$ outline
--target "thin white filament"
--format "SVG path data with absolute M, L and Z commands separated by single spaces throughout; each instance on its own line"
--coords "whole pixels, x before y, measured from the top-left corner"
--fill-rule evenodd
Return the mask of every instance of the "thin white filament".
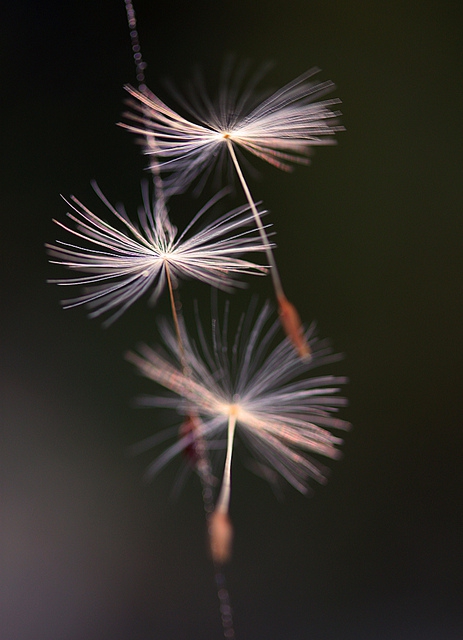
M 233 406 L 230 409 L 228 425 L 227 450 L 222 485 L 219 497 L 216 504 L 216 511 L 224 514 L 228 513 L 230 499 L 231 485 L 231 468 L 233 445 L 236 423 L 236 412 Z
M 270 273 L 273 281 L 276 295 L 279 297 L 284 295 L 280 277 L 277 267 L 264 226 L 261 220 L 249 188 L 243 174 L 235 153 L 231 140 L 228 137 L 227 142 L 227 146 L 241 184 L 252 212 L 260 235 L 262 239 L 269 264 L 271 267 Z

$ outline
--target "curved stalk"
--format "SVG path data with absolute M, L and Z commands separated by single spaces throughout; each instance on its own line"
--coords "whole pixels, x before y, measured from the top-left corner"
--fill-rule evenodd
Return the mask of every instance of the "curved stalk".
M 228 427 L 227 450 L 222 485 L 219 497 L 216 504 L 216 511 L 224 514 L 228 513 L 230 499 L 231 483 L 231 466 L 233 447 L 233 443 L 236 424 L 236 414 L 232 411 L 229 417 Z
M 269 241 L 252 196 L 237 159 L 235 151 L 231 139 L 226 137 L 227 146 L 241 184 L 256 222 L 257 227 L 262 240 L 271 269 L 270 271 L 279 308 L 280 320 L 284 330 L 292 342 L 301 359 L 306 360 L 311 359 L 311 349 L 304 335 L 303 327 L 298 313 L 293 304 L 288 301 L 284 292 L 281 280 Z
M 277 267 L 264 226 L 261 220 L 254 201 L 237 159 L 231 139 L 227 139 L 227 146 L 241 184 L 254 217 L 260 235 L 262 240 L 271 269 L 270 271 L 275 291 L 277 298 L 284 296 L 283 288 Z

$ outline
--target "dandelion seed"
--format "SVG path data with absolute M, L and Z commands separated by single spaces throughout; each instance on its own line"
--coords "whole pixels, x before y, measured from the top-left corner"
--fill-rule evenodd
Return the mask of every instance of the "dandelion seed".
M 166 323 L 160 327 L 169 354 L 143 346 L 139 354 L 129 353 L 127 357 L 147 377 L 173 392 L 174 396 L 148 399 L 150 405 L 174 409 L 187 416 L 193 411 L 199 420 L 195 431 L 190 431 L 162 453 L 148 468 L 146 477 L 152 477 L 182 450 L 188 450 L 197 434 L 206 443 L 227 432 L 227 449 L 221 489 L 215 508 L 216 519 L 211 522 L 211 531 L 215 531 L 213 544 L 217 544 L 226 558 L 226 527 L 222 526 L 229 508 L 231 484 L 231 464 L 236 432 L 252 451 L 258 462 L 272 468 L 301 492 L 306 492 L 310 478 L 324 484 L 326 468 L 308 454 L 313 453 L 333 459 L 340 457 L 339 446 L 343 441 L 330 430 L 348 430 L 349 424 L 335 415 L 347 400 L 337 395 L 346 378 L 329 375 L 307 377 L 313 368 L 338 360 L 327 343 L 316 338 L 314 324 L 306 331 L 305 338 L 311 346 L 313 357 L 309 362 L 299 359 L 287 337 L 272 348 L 279 325 L 278 320 L 270 322 L 270 311 L 267 303 L 252 322 L 253 308 L 242 318 L 232 346 L 228 346 L 227 331 L 222 330 L 217 320 L 213 321 L 213 348 L 207 344 L 202 327 L 198 320 L 199 341 L 195 342 L 185 334 L 184 347 L 189 365 L 188 376 L 184 373 L 174 332 Z M 228 309 L 224 319 L 224 326 L 228 326 Z
M 65 309 L 87 303 L 92 310 L 91 317 L 111 312 L 106 324 L 110 324 L 141 296 L 150 291 L 150 302 L 153 306 L 167 285 L 175 285 L 180 278 L 193 278 L 215 287 L 229 291 L 238 286 L 245 286 L 237 277 L 244 274 L 265 274 L 267 269 L 240 257 L 247 252 L 262 252 L 263 248 L 253 229 L 245 229 L 253 222 L 253 216 L 248 207 L 239 207 L 192 233 L 199 220 L 224 193 L 219 193 L 200 210 L 180 235 L 171 223 L 162 198 L 151 204 L 147 184 L 143 192 L 144 205 L 138 212 L 138 224 L 131 221 L 123 208 L 114 208 L 95 184 L 95 192 L 123 227 L 118 229 L 93 213 L 73 196 L 68 203 L 72 209 L 68 216 L 75 226 L 67 226 L 55 220 L 58 225 L 84 243 L 80 245 L 59 241 L 54 245 L 46 245 L 52 262 L 86 274 L 75 278 L 62 278 L 49 281 L 64 286 L 83 285 L 88 289 L 83 295 L 63 302 Z
M 265 248 L 283 327 L 302 359 L 310 357 L 310 349 L 303 337 L 303 331 L 297 311 L 287 299 L 270 245 L 250 190 L 243 173 L 237 151 L 243 149 L 282 170 L 290 171 L 294 164 L 307 164 L 309 154 L 314 146 L 333 144 L 335 133 L 344 129 L 336 123 L 340 112 L 331 108 L 339 103 L 339 99 L 319 100 L 335 86 L 330 82 L 317 83 L 311 79 L 319 70 L 311 69 L 262 101 L 253 90 L 259 79 L 256 75 L 243 91 L 239 92 L 240 72 L 228 88 L 224 85 L 215 104 L 201 85 L 193 94 L 189 102 L 177 93 L 178 101 L 192 120 L 183 117 L 146 89 L 142 92 L 130 87 L 126 87 L 135 100 L 131 104 L 136 112 L 124 114 L 133 121 L 138 122 L 139 126 L 121 124 L 131 131 L 143 135 L 146 142 L 144 152 L 154 157 L 153 168 L 165 175 L 163 180 L 167 195 L 183 192 L 193 183 L 201 190 L 215 166 L 219 169 L 230 159 L 248 201 Z M 294 311 L 289 318 L 289 309 Z
M 146 141 L 145 152 L 154 156 L 161 172 L 165 174 L 164 183 L 168 194 L 183 192 L 200 178 L 200 189 L 215 166 L 220 169 L 226 160 L 231 145 L 241 148 L 280 169 L 290 171 L 294 164 L 307 164 L 312 147 L 334 143 L 334 134 L 344 129 L 336 122 L 340 112 L 331 108 L 339 103 L 339 99 L 319 99 L 334 88 L 333 82 L 313 82 L 313 76 L 320 70 L 311 69 L 263 100 L 254 89 L 261 74 L 256 75 L 241 92 L 238 86 L 242 75 L 238 70 L 236 78 L 226 78 L 217 100 L 213 102 L 200 82 L 198 87 L 192 86 L 189 101 L 176 91 L 177 100 L 191 120 L 182 116 L 149 91 L 142 92 L 128 86 L 127 91 L 137 100 L 130 103 L 135 112 L 124 115 L 140 125 L 120 125 L 143 136 Z M 154 147 L 149 144 L 150 138 L 156 141 Z

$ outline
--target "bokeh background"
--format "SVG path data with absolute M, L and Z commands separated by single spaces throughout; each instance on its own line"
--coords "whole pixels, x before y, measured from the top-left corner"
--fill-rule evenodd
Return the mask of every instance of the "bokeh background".
M 237 638 L 283 640 L 455 640 L 463 637 L 462 578 L 462 181 L 462 19 L 456 2 L 423 2 L 199 1 L 188 3 L 138 1 L 136 6 L 149 86 L 168 100 L 164 79 L 173 79 L 181 86 L 197 63 L 212 81 L 227 52 L 257 64 L 275 61 L 267 82 L 278 87 L 315 64 L 323 69 L 321 79 L 334 79 L 343 105 L 345 131 L 335 147 L 318 149 L 311 166 L 286 175 L 256 162 L 261 175 L 252 188 L 270 210 L 278 243 L 278 260 L 289 296 L 347 358 L 331 369 L 350 376 L 350 407 L 343 413 L 355 427 L 346 437 L 344 460 L 333 464 L 330 482 L 307 499 L 289 488 L 280 503 L 266 484 L 246 470 L 246 455 L 235 458 L 232 510 L 236 531 L 234 560 L 227 571 L 234 608 Z M 123 201 L 132 212 L 139 202 L 145 162 L 130 135 L 114 126 L 123 108 L 124 84 L 135 80 L 123 1 L 95 0 L 91 3 L 18 0 L 2 10 L 1 117 L 1 407 L 0 636 L 6 640 L 164 640 L 221 638 L 221 631 L 197 479 L 191 478 L 177 499 L 170 492 L 178 470 L 174 463 L 149 485 L 142 484 L 143 471 L 152 456 L 132 459 L 127 447 L 175 420 L 174 416 L 133 408 L 133 398 L 152 389 L 122 357 L 140 341 L 156 341 L 156 317 L 141 301 L 106 331 L 82 309 L 63 311 L 58 303 L 62 292 L 45 280 L 61 273 L 47 263 L 43 245 L 62 236 L 51 219 L 64 220 L 67 207 L 58 194 L 74 194 L 99 212 L 103 210 L 89 184 L 94 178 L 111 201 Z M 194 285 L 182 288 L 188 305 L 197 296 L 208 309 L 210 292 Z M 180 226 L 192 216 L 192 202 L 180 199 L 172 214 Z M 269 281 L 251 282 L 263 300 L 272 294 Z M 243 294 L 233 304 L 247 305 Z

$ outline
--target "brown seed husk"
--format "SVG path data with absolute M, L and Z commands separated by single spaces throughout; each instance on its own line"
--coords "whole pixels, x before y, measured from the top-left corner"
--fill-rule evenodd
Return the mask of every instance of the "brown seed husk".
M 299 355 L 304 360 L 311 360 L 311 349 L 304 335 L 303 327 L 298 313 L 294 305 L 288 301 L 284 295 L 278 297 L 280 321 L 287 335 L 291 340 Z
M 213 561 L 218 564 L 223 564 L 230 560 L 232 547 L 233 533 L 233 527 L 227 514 L 216 510 L 212 514 L 209 520 L 209 528 L 210 548 Z

